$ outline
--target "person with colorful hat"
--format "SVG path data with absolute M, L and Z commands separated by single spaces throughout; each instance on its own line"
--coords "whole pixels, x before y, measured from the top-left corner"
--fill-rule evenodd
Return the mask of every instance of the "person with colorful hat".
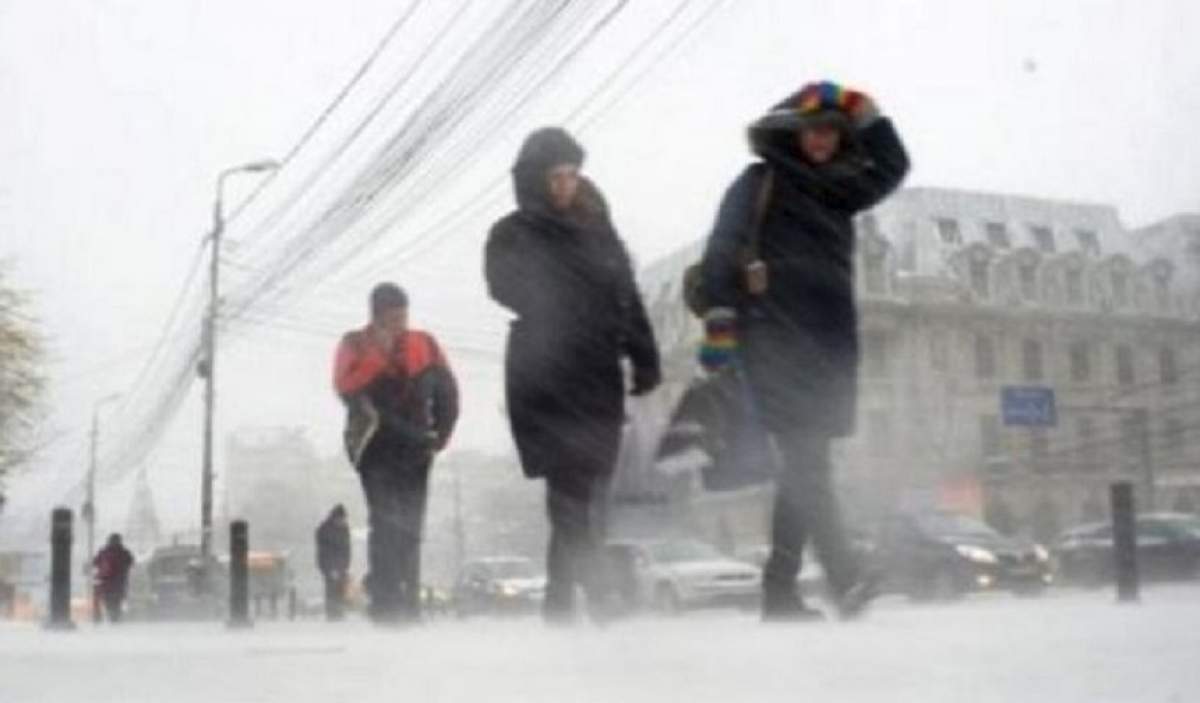
M 761 422 L 772 437 L 782 460 L 778 470 L 771 528 L 771 553 L 764 567 L 762 613 L 765 620 L 803 620 L 820 616 L 804 604 L 795 586 L 804 544 L 811 542 L 825 570 L 833 601 L 843 618 L 857 615 L 872 595 L 872 578 L 855 559 L 844 530 L 833 484 L 830 441 L 854 433 L 859 361 L 858 313 L 854 296 L 855 214 L 871 208 L 896 189 L 909 169 L 909 158 L 894 126 L 867 94 L 827 81 L 807 84 L 772 108 L 749 127 L 750 147 L 759 160 L 745 168 L 725 193 L 701 263 L 706 335 L 700 351 L 700 363 L 713 372 L 734 363 L 745 378 Z M 754 212 L 761 201 L 766 203 L 760 218 Z M 752 229 L 756 242 L 746 245 Z

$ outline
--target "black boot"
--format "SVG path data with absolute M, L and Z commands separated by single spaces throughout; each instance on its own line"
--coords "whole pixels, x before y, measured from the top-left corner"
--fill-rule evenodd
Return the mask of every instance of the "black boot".
M 813 622 L 822 621 L 826 618 L 820 610 L 807 607 L 800 596 L 794 590 L 784 591 L 770 589 L 763 592 L 761 615 L 763 622 Z

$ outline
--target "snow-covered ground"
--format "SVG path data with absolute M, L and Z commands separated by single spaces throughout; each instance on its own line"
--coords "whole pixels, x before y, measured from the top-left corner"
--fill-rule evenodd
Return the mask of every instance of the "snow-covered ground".
M 632 620 L 604 628 L 546 629 L 536 620 L 435 622 L 414 630 L 378 630 L 364 623 L 259 623 L 249 631 L 228 631 L 216 624 L 144 625 L 97 629 L 87 624 L 72 633 L 47 632 L 31 625 L 0 624 L 0 701 L 206 703 L 278 701 L 293 703 L 365 703 L 375 701 L 581 701 L 677 703 L 707 701 L 857 701 L 922 702 L 1050 701 L 1067 703 L 1200 701 L 1200 585 L 1147 589 L 1139 605 L 1116 605 L 1110 592 L 1054 593 L 1037 600 L 985 596 L 946 606 L 916 606 L 885 599 L 862 622 L 764 626 L 746 613 L 703 613 L 670 620 Z

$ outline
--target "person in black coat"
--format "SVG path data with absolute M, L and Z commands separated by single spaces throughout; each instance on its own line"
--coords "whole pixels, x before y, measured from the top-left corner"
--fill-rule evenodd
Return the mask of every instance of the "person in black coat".
M 858 316 L 854 296 L 854 215 L 875 205 L 897 187 L 909 168 L 909 159 L 894 126 L 865 94 L 827 82 L 810 84 L 781 102 L 749 128 L 751 148 L 762 160 L 747 167 L 726 192 L 702 261 L 704 293 L 711 306 L 705 317 L 706 338 L 700 361 L 712 370 L 730 363 L 741 364 L 763 425 L 774 437 L 784 461 L 778 481 L 772 528 L 772 551 L 764 569 L 763 615 L 766 619 L 811 617 L 794 589 L 803 545 L 810 537 L 823 564 L 835 600 L 844 616 L 856 615 L 869 597 L 869 579 L 855 562 L 843 531 L 832 483 L 829 453 L 830 440 L 854 433 L 859 360 Z M 766 205 L 759 230 L 757 257 L 747 244 L 756 204 L 763 197 Z
M 485 248 L 485 274 L 490 296 L 517 316 L 511 325 L 506 354 L 506 395 L 511 427 L 525 476 L 546 479 L 551 534 L 547 560 L 548 582 L 543 614 L 551 621 L 572 619 L 576 584 L 593 590 L 592 565 L 601 530 L 595 514 L 615 465 L 624 414 L 623 357 L 631 360 L 633 395 L 645 394 L 660 383 L 659 355 L 634 278 L 630 259 L 610 220 L 608 208 L 598 188 L 578 174 L 585 155 L 579 144 L 561 128 L 544 128 L 527 136 L 512 170 L 518 209 L 493 224 Z
M 345 603 L 345 595 L 351 558 L 351 539 L 345 507 L 338 503 L 320 524 L 315 532 L 317 564 L 324 581 L 325 611 L 328 620 L 339 620 L 344 617 Z

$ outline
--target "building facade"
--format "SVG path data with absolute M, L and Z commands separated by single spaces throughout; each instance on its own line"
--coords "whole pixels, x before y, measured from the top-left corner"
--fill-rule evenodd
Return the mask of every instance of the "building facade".
M 1187 214 L 1138 230 L 1125 228 L 1111 206 L 931 188 L 902 190 L 856 222 L 862 358 L 857 434 L 835 444 L 836 470 L 852 514 L 866 517 L 907 505 L 939 505 L 977 513 L 1002 530 L 1047 539 L 1065 526 L 1107 515 L 1107 486 L 1116 479 L 1136 482 L 1142 508 L 1195 510 L 1200 501 L 1200 219 Z M 700 256 L 700 242 L 649 266 L 642 278 L 653 322 L 665 352 L 668 386 L 653 414 L 661 427 L 674 399 L 696 373 L 693 359 L 701 328 L 681 304 L 681 271 Z M 1007 427 L 1002 423 L 1001 389 L 1012 386 L 1039 386 L 1054 391 L 1057 423 L 1043 428 Z M 631 493 L 659 490 L 665 481 L 649 463 L 626 462 L 617 483 Z M 757 494 L 745 496 L 738 516 L 723 507 L 717 519 L 765 527 L 765 498 Z M 731 503 L 730 496 L 708 497 L 694 488 L 674 501 Z

